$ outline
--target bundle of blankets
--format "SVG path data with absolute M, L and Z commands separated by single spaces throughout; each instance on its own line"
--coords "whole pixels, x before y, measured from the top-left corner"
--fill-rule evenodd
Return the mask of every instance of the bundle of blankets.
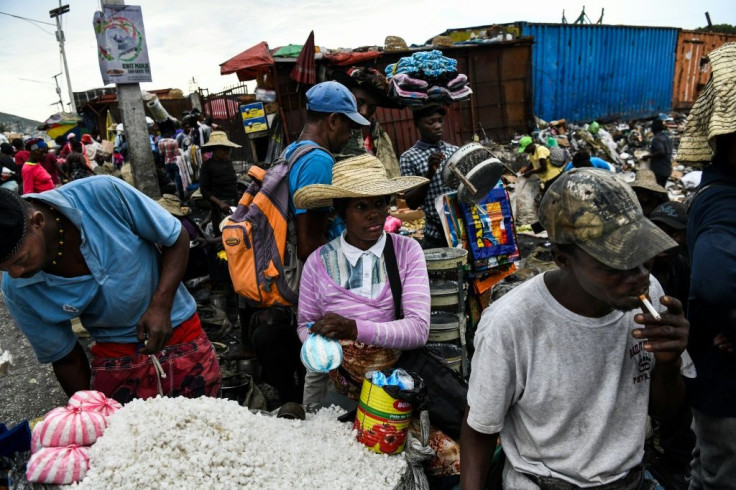
M 457 60 L 443 56 L 442 51 L 435 50 L 424 52 L 417 52 L 408 57 L 403 57 L 396 63 L 387 66 L 385 71 L 389 82 L 389 95 L 402 104 L 408 106 L 422 106 L 430 103 L 449 104 L 467 99 L 473 93 L 468 84 L 468 76 L 457 72 Z

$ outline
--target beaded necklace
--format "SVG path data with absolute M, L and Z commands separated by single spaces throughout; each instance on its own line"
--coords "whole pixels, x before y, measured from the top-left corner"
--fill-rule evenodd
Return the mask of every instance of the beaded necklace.
M 58 245 L 56 257 L 52 261 L 52 265 L 57 265 L 57 264 L 63 255 L 64 247 L 64 230 L 61 218 L 58 213 L 53 206 L 49 206 L 57 224 L 59 237 L 58 241 Z

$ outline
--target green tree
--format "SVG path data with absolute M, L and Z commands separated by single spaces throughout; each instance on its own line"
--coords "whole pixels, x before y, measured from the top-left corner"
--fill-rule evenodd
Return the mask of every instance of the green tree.
M 706 26 L 695 29 L 698 32 L 710 32 L 726 34 L 731 34 L 736 35 L 736 26 L 729 24 L 716 24 L 711 27 Z

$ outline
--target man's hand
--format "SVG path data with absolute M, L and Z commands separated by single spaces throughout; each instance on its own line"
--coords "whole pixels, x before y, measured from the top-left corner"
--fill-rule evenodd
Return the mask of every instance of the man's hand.
M 660 300 L 660 304 L 667 307 L 667 311 L 661 314 L 662 319 L 658 321 L 650 313 L 636 314 L 633 321 L 646 327 L 642 329 L 636 329 L 632 331 L 632 337 L 645 340 L 644 349 L 653 353 L 658 363 L 670 363 L 679 359 L 681 354 L 686 349 L 689 331 L 689 323 L 684 316 L 681 302 L 672 296 L 663 296 Z
M 427 178 L 430 179 L 434 176 L 442 163 L 445 159 L 444 154 L 438 151 L 430 155 L 428 159 L 428 167 Z
M 137 325 L 137 337 L 139 341 L 145 344 L 145 348 L 141 349 L 140 353 L 145 354 L 152 354 L 157 352 L 164 348 L 171 337 L 173 330 L 170 318 L 170 309 L 152 304 L 144 313 Z
M 718 333 L 714 338 L 713 344 L 720 350 L 728 353 L 732 353 L 736 352 L 734 346 L 726 337 L 723 333 Z
M 334 313 L 329 313 L 313 324 L 309 331 L 331 339 L 344 340 L 357 340 L 357 325 L 355 321 L 341 316 Z

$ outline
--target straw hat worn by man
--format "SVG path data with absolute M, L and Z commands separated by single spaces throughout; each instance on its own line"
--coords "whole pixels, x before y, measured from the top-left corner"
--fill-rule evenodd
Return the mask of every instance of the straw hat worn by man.
M 237 176 L 230 157 L 232 148 L 240 148 L 241 146 L 229 140 L 226 133 L 222 131 L 215 131 L 210 134 L 208 142 L 202 146 L 203 151 L 212 151 L 212 157 L 203 163 L 200 170 L 199 179 L 202 196 L 211 203 L 213 211 L 213 224 L 218 224 L 226 216 L 232 214 L 231 207 L 236 205 L 240 197 L 237 190 Z
M 700 188 L 690 206 L 687 233 L 692 269 L 688 316 L 693 328 L 689 348 L 699 376 L 689 389 L 697 441 L 693 454 L 691 489 L 714 488 L 732 488 L 736 479 L 736 365 L 736 355 L 723 349 L 723 344 L 715 339 L 725 337 L 729 344 L 736 344 L 736 210 L 736 43 L 728 43 L 708 55 L 712 68 L 711 78 L 703 89 L 690 114 L 677 156 L 678 162 L 705 162 Z
M 461 434 L 462 458 L 461 487 L 481 489 L 500 433 L 507 460 L 503 473 L 504 488 L 522 489 L 584 487 L 618 482 L 622 488 L 638 489 L 643 478 L 642 465 L 648 407 L 663 417 L 684 398 L 684 386 L 680 375 L 681 357 L 687 343 L 688 327 L 679 300 L 664 295 L 659 284 L 648 272 L 655 255 L 677 244 L 644 216 L 630 187 L 609 171 L 594 169 L 574 169 L 561 175 L 549 188 L 540 205 L 540 222 L 547 230 L 558 269 L 536 276 L 492 304 L 483 314 L 475 338 L 475 348 L 468 395 L 468 407 Z M 647 294 L 662 317 L 659 321 L 651 313 L 639 314 L 641 294 Z
M 669 200 L 667 190 L 657 183 L 657 179 L 656 175 L 652 170 L 646 169 L 641 169 L 636 172 L 635 180 L 629 183 L 636 195 L 638 201 L 642 209 L 644 216 L 649 217 L 655 208 Z

